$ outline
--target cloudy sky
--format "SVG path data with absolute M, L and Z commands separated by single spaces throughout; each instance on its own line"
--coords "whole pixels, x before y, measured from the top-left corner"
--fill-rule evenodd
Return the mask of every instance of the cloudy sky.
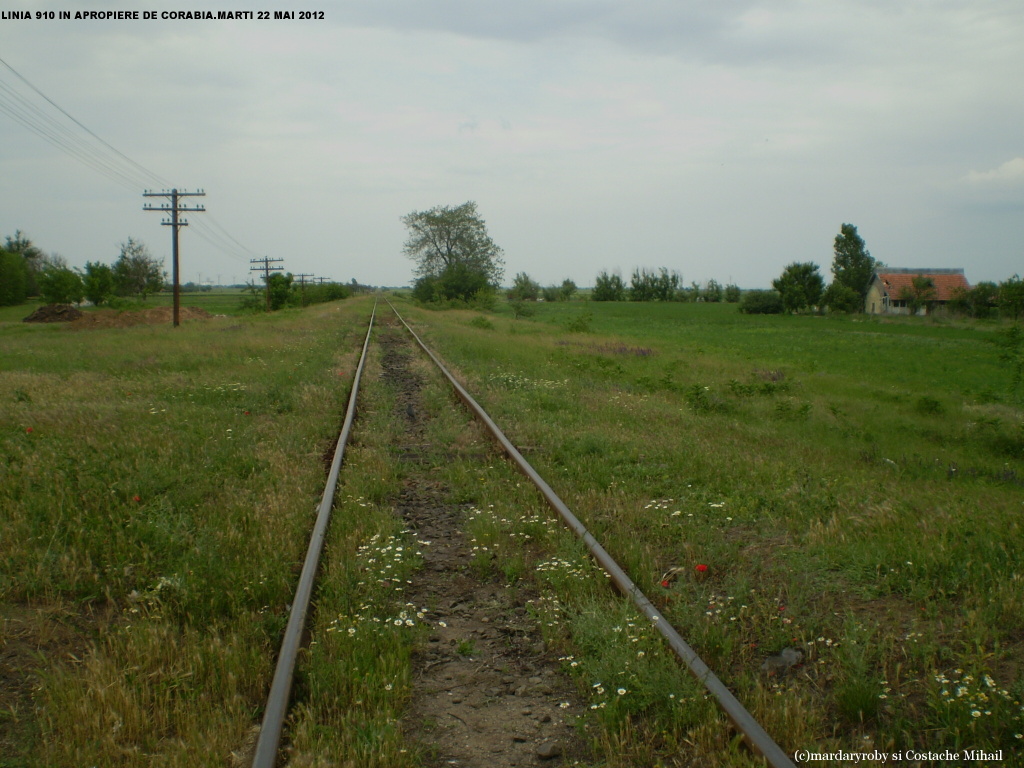
M 142 240 L 170 266 L 170 229 L 143 208 L 145 188 L 205 189 L 204 207 L 182 232 L 182 280 L 245 281 L 252 257 L 282 257 L 285 270 L 386 286 L 408 284 L 412 265 L 402 254 L 404 213 L 475 200 L 494 240 L 505 250 L 506 282 L 522 270 L 545 285 L 570 278 L 590 286 L 597 271 L 665 266 L 692 280 L 765 287 L 792 261 L 814 261 L 828 277 L 834 238 L 843 222 L 855 223 L 873 256 L 894 267 L 964 267 L 971 283 L 1024 272 L 1024 43 L 1024 5 L 1018 0 L 572 0 L 375 0 L 291 3 L 246 3 L 251 10 L 323 10 L 323 20 L 0 20 L 0 57 L 53 104 L 0 64 L 0 236 L 20 229 L 45 251 L 59 253 L 79 267 L 89 260 L 114 261 L 128 236 Z M 2 12 L 236 10 L 230 2 L 100 2 L 0 0 Z M 42 132 L 74 147 L 75 157 L 38 135 Z M 87 152 L 100 171 L 75 159 Z

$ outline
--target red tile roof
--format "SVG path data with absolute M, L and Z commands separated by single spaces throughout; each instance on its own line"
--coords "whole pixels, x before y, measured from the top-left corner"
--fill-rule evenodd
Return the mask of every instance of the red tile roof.
M 970 290 L 970 286 L 962 272 L 943 272 L 937 273 L 926 270 L 915 272 L 908 271 L 894 272 L 880 272 L 876 273 L 885 290 L 892 299 L 899 300 L 904 289 L 911 290 L 913 277 L 926 277 L 932 280 L 936 290 L 935 299 L 939 301 L 948 301 L 953 298 L 955 289 L 961 288 Z

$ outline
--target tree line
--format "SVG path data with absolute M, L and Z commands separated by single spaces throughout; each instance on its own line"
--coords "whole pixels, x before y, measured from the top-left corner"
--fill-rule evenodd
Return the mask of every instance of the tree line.
M 47 255 L 19 230 L 12 236 L 6 236 L 4 246 L 0 251 L 0 305 L 8 306 L 23 303 L 30 297 L 38 296 L 48 303 L 72 304 L 88 300 L 96 305 L 109 304 L 121 297 L 144 298 L 163 289 L 166 277 L 162 261 L 151 256 L 145 244 L 130 237 L 120 247 L 120 255 L 112 265 L 99 262 L 87 262 L 84 270 L 71 269 L 64 258 L 58 254 Z
M 792 262 L 772 284 L 772 290 L 741 291 L 737 284 L 722 285 L 715 280 L 684 285 L 681 273 L 664 267 L 656 269 L 634 268 L 628 285 L 618 273 L 599 272 L 589 298 L 596 301 L 694 301 L 739 303 L 741 313 L 793 313 L 807 310 L 851 313 L 863 311 L 873 275 L 883 264 L 872 257 L 854 224 L 843 223 L 833 242 L 832 280 L 828 285 L 814 262 Z M 474 201 L 455 206 L 437 206 L 425 211 L 414 211 L 401 218 L 410 233 L 403 250 L 416 263 L 413 297 L 422 303 L 455 303 L 492 307 L 504 272 L 503 251 L 491 238 Z M 1000 283 L 983 282 L 969 289 L 961 289 L 948 304 L 950 310 L 975 317 L 987 317 L 998 311 L 1016 318 L 1024 312 L 1024 286 L 1018 275 Z M 518 272 L 505 296 L 517 307 L 535 300 L 560 301 L 570 300 L 579 290 L 571 279 L 544 288 L 524 272 Z M 928 276 L 917 276 L 898 298 L 913 312 L 936 301 L 935 284 Z

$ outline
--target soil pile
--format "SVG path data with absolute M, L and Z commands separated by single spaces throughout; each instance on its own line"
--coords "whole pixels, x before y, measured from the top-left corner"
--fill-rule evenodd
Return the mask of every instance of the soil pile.
M 143 324 L 170 324 L 173 320 L 173 309 L 169 307 L 155 307 L 150 309 L 125 311 L 109 310 L 99 310 L 87 313 L 79 313 L 79 317 L 74 320 L 72 327 L 78 329 L 119 328 Z M 203 309 L 194 307 L 180 307 L 179 316 L 181 321 L 213 318 L 212 314 Z
M 38 308 L 28 316 L 24 318 L 23 322 L 41 323 L 64 322 L 71 322 L 83 316 L 82 312 L 68 304 L 50 304 Z

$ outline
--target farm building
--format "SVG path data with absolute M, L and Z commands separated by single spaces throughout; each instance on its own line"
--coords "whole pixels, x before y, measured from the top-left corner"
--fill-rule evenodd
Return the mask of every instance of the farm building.
M 865 302 L 865 312 L 871 314 L 911 314 L 912 308 L 916 308 L 917 314 L 926 314 L 929 309 L 946 305 L 960 289 L 969 290 L 970 286 L 966 279 L 962 268 L 942 269 L 909 269 L 888 267 L 873 274 Z

